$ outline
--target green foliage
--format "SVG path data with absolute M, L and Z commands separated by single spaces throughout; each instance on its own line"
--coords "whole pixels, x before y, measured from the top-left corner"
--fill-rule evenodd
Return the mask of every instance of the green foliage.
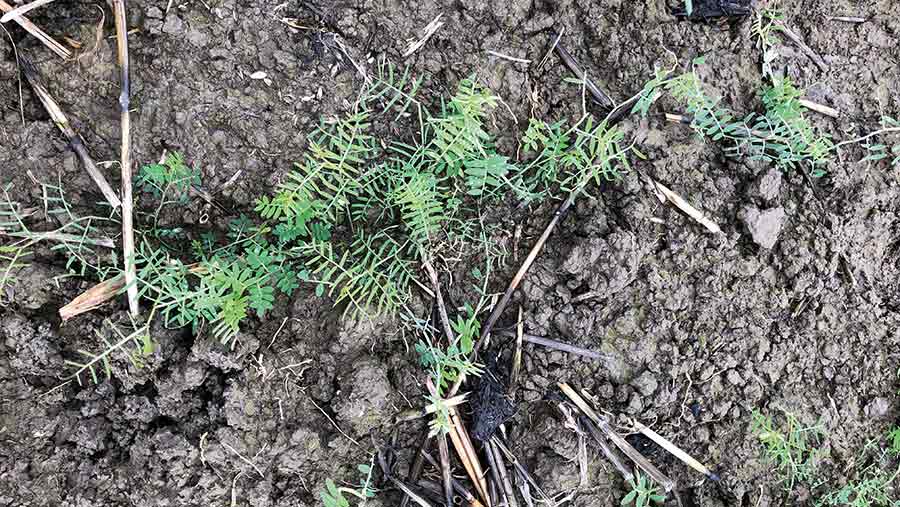
M 621 143 L 624 138 L 624 132 L 614 126 L 610 126 L 604 121 L 595 124 L 593 117 L 587 116 L 575 128 L 576 137 L 570 148 L 562 157 L 562 164 L 569 172 L 562 180 L 560 184 L 565 191 L 578 193 L 583 192 L 591 180 L 600 185 L 605 181 L 611 181 L 619 177 L 620 171 L 630 168 L 627 156 L 628 150 L 621 148 Z
M 0 245 L 0 287 L 11 282 L 13 270 L 24 266 L 23 260 L 30 255 L 32 246 L 45 242 L 53 244 L 49 250 L 63 254 L 67 274 L 59 277 L 82 276 L 92 273 L 105 280 L 110 271 L 107 262 L 115 263 L 114 242 L 105 236 L 100 227 L 104 225 L 114 225 L 111 219 L 103 217 L 78 215 L 67 200 L 60 184 L 41 183 L 44 213 L 48 222 L 59 226 L 55 229 L 41 232 L 33 231 L 26 222 L 35 214 L 36 210 L 25 212 L 20 204 L 11 198 L 12 185 L 8 185 L 2 188 L 0 199 L 0 237 L 4 238 L 4 244 Z
M 896 470 L 892 473 L 888 473 L 873 463 L 864 469 L 857 480 L 851 481 L 842 487 L 823 496 L 816 501 L 816 507 L 835 507 L 839 506 L 854 507 L 900 507 L 900 500 L 896 500 L 893 483 L 899 473 L 900 469 Z
M 409 269 L 401 254 L 401 247 L 385 233 L 369 236 L 361 233 L 348 248 L 341 253 L 329 242 L 314 241 L 293 249 L 292 252 L 305 259 L 305 270 L 300 275 L 303 280 L 317 284 L 317 294 L 322 295 L 326 293 L 335 300 L 335 304 L 348 302 L 345 313 L 355 317 L 368 312 L 380 314 L 404 305 L 408 297 Z
M 354 496 L 363 501 L 360 505 L 364 505 L 366 500 L 375 496 L 375 491 L 371 486 L 373 475 L 372 463 L 368 464 L 361 464 L 357 466 L 357 470 L 363 475 L 358 488 L 338 487 L 331 478 L 326 479 L 326 490 L 320 492 L 320 496 L 325 507 L 350 507 L 349 500 L 343 495 L 348 494 Z
M 165 157 L 163 163 L 145 165 L 140 169 L 135 181 L 135 185 L 159 199 L 165 199 L 167 195 L 171 194 L 174 200 L 183 203 L 188 202 L 190 186 L 194 185 L 199 186 L 201 182 L 201 174 L 199 170 L 190 167 L 186 164 L 182 155 L 177 152 L 172 152 Z
M 429 118 L 428 123 L 433 133 L 431 144 L 426 152 L 428 157 L 435 161 L 438 165 L 434 173 L 450 176 L 457 176 L 461 174 L 464 163 L 487 155 L 491 136 L 485 131 L 483 122 L 490 110 L 497 106 L 497 98 L 470 77 L 460 82 L 457 93 L 445 107 L 441 116 Z
M 876 162 L 887 159 L 890 160 L 890 165 L 895 168 L 900 168 L 900 144 L 889 146 L 883 139 L 887 134 L 900 132 L 900 121 L 889 116 L 883 116 L 881 119 L 881 128 L 875 132 L 854 140 L 842 142 L 839 146 L 860 143 L 869 153 L 859 162 Z M 878 140 L 874 144 L 870 141 L 874 139 Z
M 510 173 L 515 171 L 516 167 L 508 162 L 508 157 L 493 154 L 485 157 L 468 160 L 464 163 L 464 172 L 469 195 L 476 196 L 490 195 L 502 190 L 513 186 L 508 177 Z
M 752 127 L 754 133 L 766 133 L 761 137 L 763 145 L 758 158 L 773 162 L 779 167 L 787 169 L 794 169 L 802 163 L 808 166 L 814 175 L 824 175 L 823 167 L 831 160 L 832 143 L 829 137 L 818 132 L 804 115 L 806 109 L 800 102 L 803 92 L 795 87 L 789 78 L 775 79 L 774 85 L 763 92 L 762 101 L 765 107 L 765 116 L 752 118 L 754 123 Z
M 88 374 L 95 385 L 101 381 L 97 371 L 101 369 L 107 380 L 111 378 L 112 374 L 111 360 L 115 354 L 121 355 L 134 367 L 139 369 L 143 367 L 145 359 L 153 353 L 154 346 L 147 326 L 138 326 L 132 323 L 133 331 L 126 335 L 117 326 L 107 319 L 103 321 L 111 332 L 110 336 L 95 330 L 95 334 L 105 346 L 100 353 L 94 353 L 81 349 L 77 351 L 83 358 L 83 362 L 70 360 L 65 360 L 64 363 L 76 369 L 72 376 L 82 386 L 82 376 Z
M 652 483 L 648 478 L 638 473 L 636 477 L 628 481 L 632 490 L 624 497 L 620 503 L 621 506 L 633 505 L 636 507 L 649 507 L 653 504 L 662 504 L 665 500 L 665 496 L 661 494 L 657 486 Z
M 297 165 L 296 169 L 288 174 L 286 181 L 279 185 L 277 194 L 271 198 L 264 196 L 259 199 L 256 208 L 263 218 L 282 221 L 298 237 L 309 237 L 310 220 L 317 219 L 333 224 L 343 216 L 350 198 L 359 194 L 364 165 L 377 154 L 374 138 L 367 134 L 370 125 L 368 112 L 362 111 L 348 115 L 332 125 L 323 124 L 308 138 L 309 144 L 305 162 Z
M 403 117 L 413 105 L 420 106 L 415 98 L 422 84 L 422 78 L 417 78 L 411 75 L 409 67 L 405 67 L 402 72 L 397 71 L 396 67 L 384 56 L 377 61 L 375 78 L 365 97 L 367 103 L 379 103 L 383 113 L 394 109 L 397 113 L 393 119 L 396 121 Z
M 288 264 L 289 257 L 283 252 L 264 242 L 249 241 L 245 237 L 245 248 L 238 253 L 234 244 L 215 253 L 202 253 L 203 260 L 190 266 L 160 249 L 154 249 L 147 241 L 141 244 L 137 253 L 139 295 L 150 300 L 168 328 L 192 325 L 196 332 L 203 323 L 213 324 L 213 335 L 227 345 L 240 329 L 240 325 L 252 311 L 261 318 L 274 307 L 276 288 L 289 296 L 299 285 L 299 274 Z
M 887 452 L 893 457 L 900 457 L 900 426 L 893 426 L 887 435 L 889 446 Z
M 771 417 L 766 416 L 755 409 L 752 414 L 751 430 L 758 438 L 764 447 L 766 457 L 776 468 L 781 475 L 781 480 L 788 492 L 793 491 L 794 485 L 800 482 L 810 484 L 815 479 L 817 451 L 813 446 L 820 436 L 820 428 L 816 426 L 809 427 L 803 426 L 795 416 L 789 413 L 785 415 L 786 430 L 783 432 L 776 428 Z
M 799 102 L 803 92 L 796 88 L 788 78 L 774 78 L 772 86 L 765 89 L 761 98 L 766 112 L 762 114 L 751 113 L 741 118 L 720 104 L 720 99 L 710 97 L 704 90 L 696 71 L 692 70 L 673 77 L 665 78 L 663 73 L 658 72 L 655 78 L 645 86 L 633 110 L 646 114 L 651 104 L 660 97 L 659 89 L 666 90 L 685 107 L 685 111 L 690 117 L 692 129 L 702 136 L 724 144 L 727 155 L 736 158 L 744 157 L 771 162 L 783 169 L 795 169 L 802 164 L 811 174 L 818 176 L 824 174 L 823 168 L 830 160 L 834 146 L 829 137 L 818 132 L 805 116 L 806 108 Z M 697 65 L 704 63 L 701 58 L 693 63 Z
M 782 20 L 783 16 L 779 11 L 768 9 L 761 9 L 756 12 L 751 27 L 751 36 L 755 39 L 757 48 L 760 50 L 762 57 L 762 72 L 764 77 L 769 78 L 774 78 L 774 72 L 772 66 L 773 62 L 777 59 L 778 54 L 774 47 L 779 41 L 776 33 L 783 30 L 781 25 L 777 22 Z
M 405 175 L 399 175 L 392 184 L 391 200 L 399 210 L 404 225 L 411 240 L 418 245 L 427 244 L 434 233 L 438 231 L 443 221 L 447 218 L 444 212 L 445 192 L 439 187 L 437 178 L 433 174 L 412 172 Z
M 531 189 L 541 188 L 543 191 L 558 181 L 562 167 L 561 160 L 569 148 L 570 138 L 569 132 L 565 129 L 562 121 L 550 124 L 532 117 L 522 139 L 522 147 L 527 152 L 536 152 L 537 156 L 525 167 L 525 172 L 533 174 L 526 180 L 526 186 Z

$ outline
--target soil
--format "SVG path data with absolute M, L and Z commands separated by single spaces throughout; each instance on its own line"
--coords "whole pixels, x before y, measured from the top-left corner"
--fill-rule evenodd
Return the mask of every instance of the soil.
M 648 444 L 647 456 L 678 482 L 684 505 L 757 506 L 804 503 L 804 496 L 788 499 L 748 427 L 753 408 L 777 416 L 784 410 L 824 429 L 822 477 L 828 484 L 842 485 L 864 444 L 897 423 L 900 308 L 900 177 L 883 164 L 857 163 L 863 154 L 850 150 L 816 181 L 758 164 L 725 159 L 720 149 L 656 115 L 623 122 L 648 160 L 634 163 L 696 205 L 726 231 L 715 237 L 671 207 L 660 204 L 633 171 L 577 202 L 525 278 L 500 326 L 511 326 L 521 305 L 526 331 L 608 353 L 600 363 L 526 344 L 515 415 L 506 424 L 510 445 L 548 493 L 577 491 L 573 506 L 617 505 L 627 487 L 595 448 L 589 449 L 589 484 L 579 485 L 577 440 L 547 398 L 560 381 L 590 390 L 608 413 L 639 418 L 715 469 L 724 480 L 714 484 Z M 203 505 L 312 506 L 327 477 L 349 484 L 359 481 L 355 464 L 368 462 L 373 443 L 396 442 L 400 470 L 405 470 L 426 422 L 393 424 L 398 411 L 424 405 L 423 375 L 413 348 L 396 335 L 392 321 L 350 322 L 310 289 L 280 299 L 268 318 L 245 325 L 234 351 L 190 330 L 153 329 L 159 349 L 140 370 L 116 362 L 112 381 L 54 389 L 69 373 L 62 361 L 96 345 L 104 319 L 127 322 L 122 301 L 62 324 L 56 310 L 94 282 L 64 275 L 66 258 L 43 247 L 4 297 L 13 301 L 0 309 L 0 506 Z M 760 56 L 749 34 L 749 20 L 678 22 L 663 1 L 587 0 L 281 2 L 183 1 L 130 1 L 134 160 L 155 162 L 164 150 L 178 150 L 202 170 L 203 185 L 224 205 L 221 210 L 196 200 L 167 221 L 196 226 L 204 214 L 215 227 L 252 210 L 255 197 L 272 189 L 304 151 L 306 134 L 321 118 L 346 112 L 360 85 L 359 75 L 315 31 L 291 28 L 279 19 L 342 34 L 349 54 L 361 63 L 382 55 L 399 64 L 410 40 L 441 12 L 445 23 L 423 48 L 404 61 L 425 79 L 425 98 L 435 101 L 473 72 L 505 101 L 492 121 L 502 147 L 513 148 L 530 115 L 549 120 L 579 117 L 582 90 L 562 81 L 570 74 L 555 56 L 538 68 L 555 32 L 601 88 L 620 101 L 635 94 L 658 68 L 706 55 L 701 77 L 736 111 L 759 109 Z M 786 22 L 830 64 L 823 73 L 791 43 L 779 47 L 778 67 L 808 91 L 807 98 L 840 109 L 840 119 L 813 115 L 814 124 L 840 140 L 874 130 L 881 114 L 900 117 L 900 5 L 890 0 L 782 1 Z M 18 27 L 6 24 L 20 53 L 30 55 L 98 161 L 118 159 L 118 84 L 112 16 L 105 4 L 59 1 L 29 16 L 59 40 L 64 35 L 83 44 L 76 61 L 62 62 Z M 0 184 L 12 183 L 25 207 L 40 205 L 38 181 L 62 181 L 72 204 L 90 208 L 101 196 L 26 83 L 20 97 L 16 58 L 4 35 L 0 64 Z M 503 213 L 507 245 L 523 255 L 538 237 L 556 204 Z M 520 263 L 511 256 L 492 286 L 501 291 Z M 398 505 L 399 493 L 385 490 L 367 505 Z M 533 61 L 530 66 L 488 55 L 489 50 Z M 830 20 L 832 15 L 864 16 L 862 25 Z M 449 288 L 451 300 L 466 301 L 459 289 Z M 664 99 L 655 111 L 676 109 Z M 115 166 L 104 169 L 116 187 Z

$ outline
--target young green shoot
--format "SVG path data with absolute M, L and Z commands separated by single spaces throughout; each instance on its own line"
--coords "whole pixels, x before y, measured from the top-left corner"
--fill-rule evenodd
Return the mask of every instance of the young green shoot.
M 755 409 L 752 414 L 751 430 L 757 437 L 764 448 L 764 454 L 766 458 L 776 469 L 780 473 L 782 482 L 785 486 L 786 491 L 793 492 L 795 484 L 802 483 L 811 484 L 815 478 L 817 463 L 817 451 L 814 446 L 818 439 L 821 431 L 818 426 L 805 426 L 792 414 L 785 414 L 786 429 L 781 432 L 775 425 L 771 417 L 766 416 Z
M 661 494 L 659 488 L 654 484 L 645 476 L 638 472 L 636 476 L 628 481 L 631 491 L 624 497 L 620 503 L 621 506 L 650 507 L 655 504 L 662 504 L 665 500 L 665 496 Z

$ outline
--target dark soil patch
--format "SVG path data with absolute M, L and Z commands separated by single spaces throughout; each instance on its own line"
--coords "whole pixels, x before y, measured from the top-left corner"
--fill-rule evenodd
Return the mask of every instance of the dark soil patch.
M 597 394 L 604 410 L 647 421 L 691 454 L 713 466 L 724 482 L 713 485 L 660 452 L 649 456 L 679 483 L 694 505 L 777 505 L 783 495 L 749 430 L 750 410 L 789 410 L 806 422 L 820 421 L 828 437 L 826 478 L 838 481 L 865 441 L 883 434 L 897 419 L 900 248 L 900 178 L 880 165 L 858 164 L 855 156 L 834 163 L 816 193 L 799 174 L 776 175 L 775 191 L 767 167 L 724 159 L 716 146 L 700 141 L 687 129 L 655 117 L 625 124 L 649 159 L 637 163 L 699 207 L 725 229 L 724 237 L 712 238 L 686 217 L 658 203 L 633 173 L 577 202 L 525 279 L 502 325 L 514 324 L 514 308 L 522 305 L 526 331 L 606 352 L 612 359 L 601 364 L 527 345 L 509 440 L 548 493 L 578 488 L 577 441 L 544 396 L 566 381 Z M 325 477 L 356 483 L 356 463 L 367 462 L 372 440 L 383 442 L 396 429 L 403 471 L 425 423 L 392 424 L 397 411 L 423 404 L 422 374 L 414 351 L 394 336 L 390 322 L 349 322 L 310 289 L 280 300 L 269 318 L 246 325 L 233 352 L 206 336 L 154 328 L 160 349 L 140 371 L 116 363 L 113 380 L 80 388 L 76 383 L 44 395 L 67 375 L 62 360 L 94 344 L 104 317 L 125 322 L 121 302 L 62 325 L 55 310 L 91 285 L 91 281 L 53 279 L 65 273 L 65 258 L 41 249 L 11 290 L 14 302 L 0 311 L 0 505 L 231 505 L 282 506 L 316 505 Z M 344 112 L 358 90 L 358 75 L 313 31 L 290 29 L 280 18 L 342 34 L 355 60 L 386 54 L 395 63 L 426 24 L 441 12 L 447 24 L 406 63 L 426 79 L 426 98 L 433 100 L 453 89 L 459 79 L 474 73 L 507 103 L 518 123 L 501 107 L 494 120 L 501 144 L 513 148 L 530 115 L 550 120 L 579 116 L 581 90 L 562 81 L 569 74 L 556 58 L 537 70 L 554 32 L 564 30 L 566 46 L 604 90 L 620 101 L 632 96 L 673 51 L 683 63 L 705 54 L 704 77 L 735 111 L 759 109 L 759 54 L 748 36 L 748 21 L 678 23 L 665 2 L 544 0 L 329 2 L 175 2 L 167 15 L 164 1 L 131 4 L 134 160 L 156 162 L 164 149 L 180 151 L 202 170 L 204 186 L 216 190 L 240 171 L 240 176 L 216 195 L 224 210 L 196 201 L 168 220 L 190 227 L 206 214 L 215 228 L 253 207 L 255 197 L 270 190 L 302 155 L 306 134 L 324 117 Z M 780 63 L 811 99 L 840 109 L 841 120 L 815 116 L 814 123 L 839 139 L 871 130 L 882 113 L 900 117 L 900 7 L 889 0 L 783 2 L 786 20 L 831 66 L 822 73 L 793 46 L 782 46 Z M 8 26 L 21 51 L 31 55 L 97 160 L 118 159 L 117 78 L 110 12 L 95 46 L 99 5 L 58 1 L 33 13 L 32 19 L 60 39 L 64 35 L 83 43 L 83 54 L 76 62 L 61 62 L 17 27 Z M 27 86 L 23 91 L 24 126 L 20 117 L 15 56 L 4 44 L 0 63 L 0 184 L 12 183 L 26 207 L 40 204 L 39 188 L 29 179 L 63 182 L 73 203 L 85 207 L 101 197 Z M 575 505 L 617 505 L 626 487 L 598 453 L 590 452 L 590 485 L 576 497 Z M 757 246 L 742 219 L 749 205 L 758 211 L 783 208 L 784 223 L 771 250 Z M 542 231 L 553 205 L 505 215 L 507 230 L 523 227 L 517 250 L 525 253 Z M 861 15 L 870 19 L 862 25 L 829 21 L 830 15 Z M 494 289 L 501 290 L 518 265 L 510 258 Z M 531 66 L 491 57 L 486 50 L 533 60 Z M 397 505 L 398 495 L 382 494 L 369 505 Z M 339 434 L 329 418 L 360 445 Z M 261 70 L 270 81 L 249 78 Z M 601 296 L 572 301 L 590 291 Z

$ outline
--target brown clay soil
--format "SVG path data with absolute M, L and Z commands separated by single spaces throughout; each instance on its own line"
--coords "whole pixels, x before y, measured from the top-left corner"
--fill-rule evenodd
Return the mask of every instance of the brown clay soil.
M 521 305 L 526 331 L 609 353 L 601 363 L 526 345 L 517 412 L 507 429 L 513 449 L 549 493 L 577 491 L 573 506 L 617 505 L 627 486 L 595 449 L 589 451 L 589 485 L 579 485 L 576 440 L 546 398 L 562 380 L 594 392 L 604 409 L 621 418 L 638 416 L 724 477 L 714 484 L 650 445 L 642 447 L 662 470 L 678 481 L 685 506 L 761 506 L 812 502 L 817 490 L 787 497 L 748 426 L 753 408 L 778 416 L 783 409 L 824 428 L 822 478 L 830 485 L 842 485 L 865 441 L 882 436 L 897 420 L 900 245 L 900 178 L 883 165 L 858 163 L 863 153 L 848 152 L 818 181 L 724 158 L 720 148 L 658 117 L 671 103 L 663 101 L 651 118 L 623 123 L 647 159 L 636 163 L 707 213 L 725 232 L 717 237 L 654 198 L 634 172 L 577 202 L 529 273 L 500 324 L 509 327 Z M 123 301 L 63 324 L 56 310 L 94 282 L 63 276 L 65 258 L 40 247 L 31 265 L 19 272 L 0 309 L 0 506 L 316 505 L 325 477 L 353 484 L 374 443 L 389 440 L 395 428 L 400 470 L 405 469 L 425 422 L 392 423 L 395 413 L 423 402 L 422 374 L 415 352 L 396 336 L 391 321 L 351 323 L 309 288 L 279 301 L 267 319 L 246 324 L 233 353 L 208 336 L 154 328 L 159 349 L 140 371 L 116 363 L 114 380 L 81 387 L 73 383 L 46 395 L 71 372 L 62 364 L 80 348 L 94 348 L 103 318 L 124 319 Z M 204 188 L 217 189 L 241 170 L 235 182 L 215 194 L 222 210 L 194 201 L 169 222 L 196 226 L 202 214 L 219 227 L 242 212 L 251 214 L 255 197 L 272 190 L 303 152 L 306 134 L 322 117 L 346 112 L 360 85 L 358 74 L 322 42 L 318 30 L 338 32 L 358 61 L 383 55 L 425 77 L 425 99 L 436 101 L 473 72 L 509 105 L 498 109 L 492 124 L 501 146 L 514 149 L 530 115 L 552 121 L 579 116 L 581 90 L 562 81 L 569 74 L 556 57 L 537 69 L 555 31 L 564 30 L 564 44 L 612 96 L 621 101 L 637 92 L 656 68 L 706 55 L 701 77 L 736 111 L 758 110 L 762 78 L 748 20 L 728 24 L 677 22 L 662 1 L 588 0 L 394 0 L 286 2 L 186 1 L 138 0 L 128 6 L 132 60 L 134 160 L 155 162 L 164 150 L 178 150 L 202 170 Z M 822 72 L 791 44 L 781 46 L 779 64 L 816 101 L 841 110 L 840 120 L 814 115 L 813 122 L 839 140 L 875 129 L 881 113 L 900 117 L 900 5 L 891 0 L 781 1 L 787 21 L 830 65 Z M 7 24 L 20 52 L 33 59 L 98 161 L 118 159 L 119 130 L 114 30 L 106 3 L 59 0 L 30 16 L 53 35 L 82 42 L 77 61 L 62 62 L 19 28 Z M 5 35 L 0 56 L 0 184 L 12 183 L 24 206 L 39 206 L 39 181 L 61 180 L 73 205 L 89 207 L 100 195 L 26 83 L 20 99 L 16 58 Z M 499 212 L 507 235 L 496 238 L 522 255 L 539 235 L 555 205 Z M 773 209 L 785 214 L 773 248 L 761 247 L 752 238 L 747 225 Z M 422 49 L 403 62 L 401 54 L 439 12 L 446 23 Z M 500 292 L 519 264 L 511 257 L 492 283 Z M 367 505 L 398 505 L 399 493 L 386 490 Z M 533 60 L 529 66 L 489 56 L 488 50 Z M 863 25 L 830 20 L 832 15 L 865 16 Z M 296 30 L 278 20 L 286 16 L 316 30 Z M 115 165 L 106 174 L 118 186 Z M 248 76 L 264 71 L 269 82 Z

